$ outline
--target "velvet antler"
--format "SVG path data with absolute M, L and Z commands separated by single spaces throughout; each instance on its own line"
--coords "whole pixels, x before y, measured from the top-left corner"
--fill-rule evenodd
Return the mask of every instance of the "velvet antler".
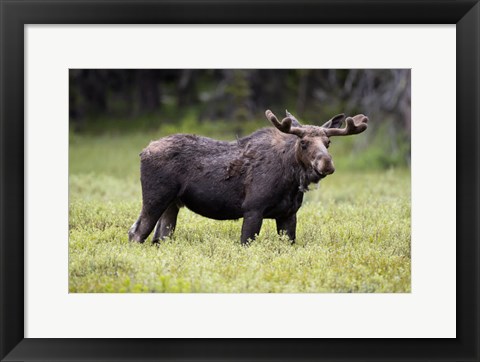
M 273 113 L 272 111 L 268 110 L 265 113 L 265 114 L 268 120 L 279 130 L 284 133 L 288 133 L 293 134 L 301 138 L 304 134 L 304 130 L 300 129 L 302 127 L 292 126 L 292 118 L 289 116 L 285 117 L 280 123 L 277 118 Z
M 346 121 L 346 126 L 343 128 L 330 128 L 324 129 L 328 137 L 335 136 L 342 136 L 358 134 L 366 130 L 367 129 L 368 117 L 362 114 L 359 114 L 353 117 L 347 117 L 345 121 Z

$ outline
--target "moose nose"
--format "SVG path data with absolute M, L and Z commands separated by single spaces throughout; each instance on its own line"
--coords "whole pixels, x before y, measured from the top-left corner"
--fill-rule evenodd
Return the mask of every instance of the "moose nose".
M 330 156 L 328 156 L 324 158 L 323 167 L 322 173 L 326 175 L 330 175 L 334 173 L 335 169 L 334 164 Z
M 323 172 L 324 174 L 329 175 L 333 174 L 335 171 L 334 167 L 332 167 L 325 169 Z

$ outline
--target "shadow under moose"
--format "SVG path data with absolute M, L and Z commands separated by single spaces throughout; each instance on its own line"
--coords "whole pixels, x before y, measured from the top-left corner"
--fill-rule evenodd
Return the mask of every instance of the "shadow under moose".
M 285 233 L 293 243 L 296 237 L 297 212 L 302 204 L 304 195 L 310 183 L 317 183 L 335 171 L 333 160 L 328 151 L 331 137 L 360 134 L 367 129 L 368 118 L 362 114 L 345 118 L 344 114 L 336 115 L 321 126 L 303 125 L 286 110 L 286 116 L 281 122 L 269 109 L 264 113 L 274 127 L 263 128 L 247 136 L 231 142 L 220 141 L 205 137 L 186 134 L 175 134 L 152 142 L 140 153 L 141 163 L 142 209 L 139 217 L 128 231 L 130 241 L 144 242 L 155 228 L 152 241 L 156 243 L 172 235 L 175 229 L 179 209 L 184 206 L 203 216 L 218 220 L 243 219 L 240 242 L 245 245 L 259 234 L 263 219 L 275 219 L 278 233 Z M 340 127 L 345 120 L 345 127 Z

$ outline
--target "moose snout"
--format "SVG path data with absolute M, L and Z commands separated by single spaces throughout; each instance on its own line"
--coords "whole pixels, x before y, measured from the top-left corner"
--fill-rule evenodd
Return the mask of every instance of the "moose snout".
M 330 175 L 334 173 L 335 169 L 332 165 L 331 167 L 328 167 L 320 169 L 317 171 L 320 175 L 324 177 Z
M 335 168 L 333 166 L 332 164 L 332 166 L 327 168 L 323 170 L 322 169 L 322 173 L 326 175 L 330 175 L 334 173 L 335 172 Z
M 315 169 L 318 174 L 324 177 L 328 175 L 330 175 L 334 173 L 335 169 L 333 162 L 331 158 L 332 157 L 324 156 L 317 161 Z

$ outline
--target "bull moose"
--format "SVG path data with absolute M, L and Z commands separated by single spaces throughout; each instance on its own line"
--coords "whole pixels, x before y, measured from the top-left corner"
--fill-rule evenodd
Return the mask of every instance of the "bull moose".
M 141 152 L 141 180 L 143 205 L 139 218 L 128 231 L 130 241 L 144 242 L 156 225 L 153 243 L 172 235 L 174 231 L 180 206 L 185 206 L 196 213 L 212 219 L 225 220 L 242 218 L 241 243 L 246 244 L 260 232 L 263 219 L 275 219 L 278 233 L 285 233 L 293 243 L 296 236 L 297 212 L 310 183 L 317 183 L 335 170 L 332 158 L 328 151 L 330 137 L 358 134 L 366 130 L 368 118 L 362 114 L 347 118 L 342 114 L 335 116 L 321 126 L 301 125 L 293 115 L 286 111 L 286 117 L 281 121 L 268 109 L 264 114 L 274 127 L 263 128 L 247 136 L 232 142 L 220 141 L 190 134 L 176 134 L 153 141 Z M 344 118 L 346 124 L 345 128 L 340 128 Z

